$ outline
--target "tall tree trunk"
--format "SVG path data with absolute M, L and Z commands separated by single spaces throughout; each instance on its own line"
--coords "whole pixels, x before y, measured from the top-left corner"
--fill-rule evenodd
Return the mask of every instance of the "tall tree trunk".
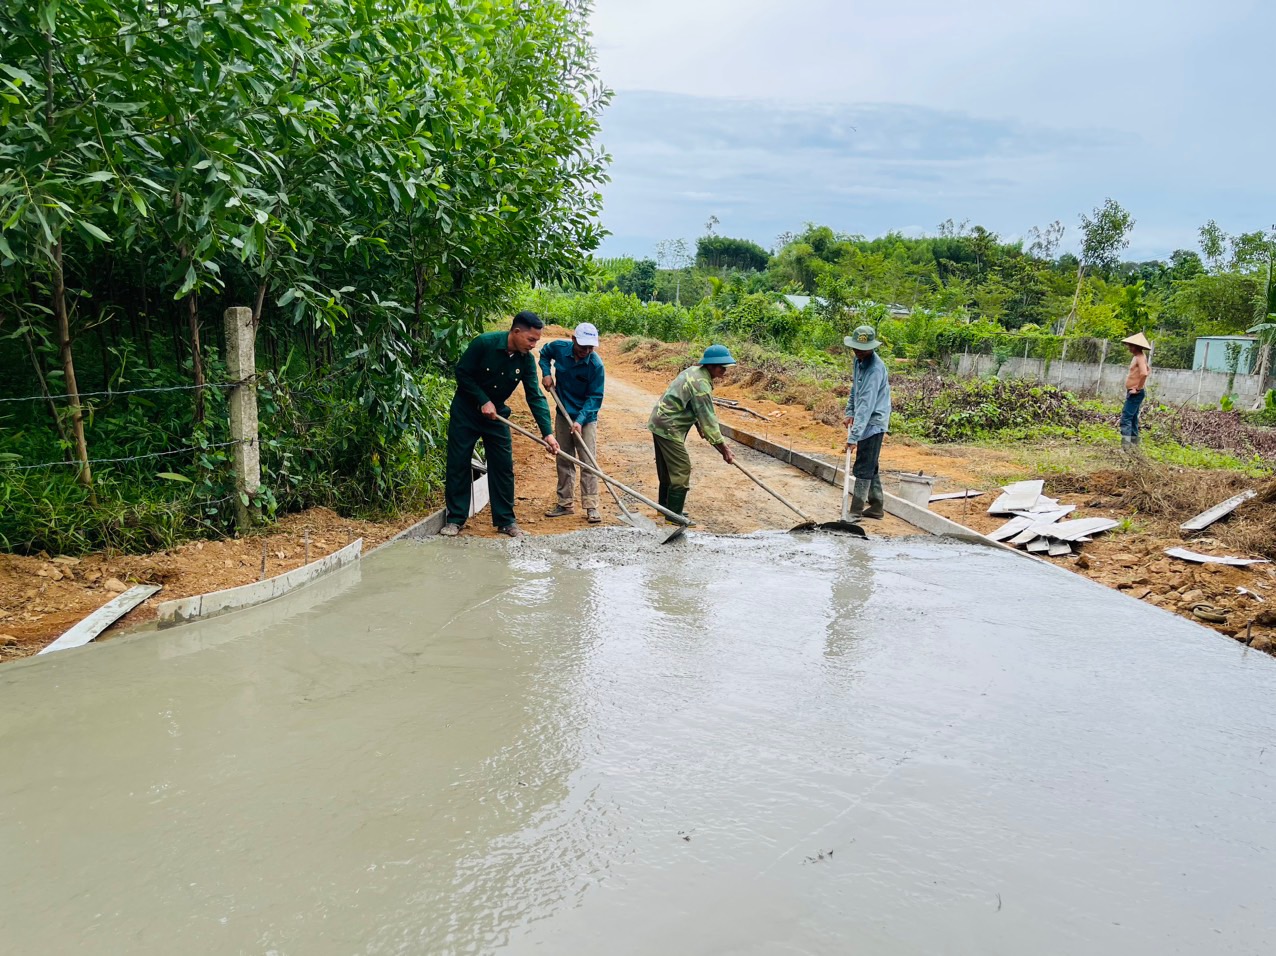
M 190 338 L 193 363 L 193 382 L 196 387 L 195 392 L 194 419 L 196 424 L 203 423 L 205 411 L 205 400 L 204 389 L 205 381 L 201 349 L 197 297 L 196 293 L 192 292 L 187 297 L 187 302 Z
M 1085 263 L 1081 262 L 1078 267 L 1077 282 L 1071 309 L 1065 319 L 1064 325 L 1061 334 L 1066 334 L 1071 323 L 1075 319 L 1079 305 L 1079 299 L 1082 289 L 1085 271 Z
M 96 505 L 83 422 L 83 416 L 75 374 L 69 318 L 66 306 L 61 239 L 53 246 L 53 305 L 58 335 L 65 382 L 70 409 L 77 456 L 80 463 L 78 480 L 89 492 L 91 502 Z
M 419 334 L 421 328 L 424 288 L 424 266 L 420 263 L 415 261 L 414 266 L 415 296 L 415 304 L 414 309 L 417 329 Z
M 255 303 L 253 309 L 253 324 L 255 328 L 260 326 L 265 294 L 267 289 L 267 280 L 263 277 L 259 284 Z
M 47 402 L 50 413 L 63 444 L 68 443 L 68 438 L 61 417 L 58 412 L 57 407 L 49 391 L 43 369 L 34 345 L 29 327 L 24 326 L 23 331 L 28 353 L 40 387 L 41 392 Z
M 204 387 L 205 383 L 200 336 L 197 293 L 191 291 L 186 297 L 189 336 L 192 358 L 193 383 L 195 386 L 194 423 L 199 424 L 204 421 L 205 405 Z M 188 259 L 188 248 L 183 243 L 179 248 L 179 253 L 183 259 Z

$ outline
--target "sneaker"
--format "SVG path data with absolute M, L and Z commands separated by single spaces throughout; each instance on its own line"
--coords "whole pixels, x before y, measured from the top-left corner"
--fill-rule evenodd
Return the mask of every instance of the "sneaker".
M 448 537 L 456 537 L 460 532 L 463 526 L 451 523 L 445 523 L 438 533 L 439 536 Z
M 510 525 L 497 528 L 498 533 L 506 535 L 512 538 L 519 538 L 527 534 L 515 523 Z
M 594 524 L 601 523 L 602 519 L 599 510 L 596 508 L 589 508 L 585 510 L 588 523 Z
M 552 509 L 545 512 L 545 517 L 553 518 L 571 515 L 574 514 L 574 508 L 570 506 L 566 506 L 559 504 Z

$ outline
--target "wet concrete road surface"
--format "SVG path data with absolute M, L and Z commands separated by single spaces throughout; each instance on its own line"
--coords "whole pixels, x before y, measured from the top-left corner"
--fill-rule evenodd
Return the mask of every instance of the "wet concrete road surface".
M 861 543 L 828 536 L 704 537 L 660 550 L 625 530 L 556 538 L 395 545 L 314 589 L 252 612 L 9 666 L 0 676 L 0 947 L 19 954 L 427 954 L 440 953 L 667 954 L 1269 954 L 1276 951 L 1276 800 L 1276 661 L 1138 602 L 1007 553 L 919 540 Z

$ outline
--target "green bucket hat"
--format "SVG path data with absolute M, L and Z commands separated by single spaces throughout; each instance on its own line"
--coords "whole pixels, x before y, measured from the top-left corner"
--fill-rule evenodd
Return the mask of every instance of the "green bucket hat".
M 726 347 L 718 344 L 713 344 L 706 349 L 699 363 L 701 365 L 732 365 L 736 364 L 734 359 Z
M 878 349 L 882 343 L 877 337 L 875 330 L 870 326 L 864 325 L 855 329 L 852 335 L 844 338 L 844 344 L 852 349 L 864 351 L 870 351 Z

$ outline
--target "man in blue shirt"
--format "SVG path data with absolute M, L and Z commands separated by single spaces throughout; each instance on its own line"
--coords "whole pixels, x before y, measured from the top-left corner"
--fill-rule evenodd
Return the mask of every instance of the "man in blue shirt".
M 847 444 L 855 446 L 855 459 L 852 474 L 855 480 L 850 513 L 852 517 L 880 519 L 884 517 L 884 496 L 880 476 L 879 461 L 882 444 L 889 427 L 891 412 L 891 399 L 888 373 L 884 361 L 875 353 L 881 344 L 873 328 L 862 325 L 843 341 L 855 354 L 854 380 L 845 411 L 844 423 L 848 428 Z
M 581 323 L 574 330 L 572 339 L 550 342 L 541 349 L 539 363 L 545 389 L 556 389 L 561 407 L 555 412 L 554 435 L 563 449 L 585 461 L 596 460 L 597 417 L 603 401 L 605 376 L 603 363 L 596 353 L 600 335 L 593 324 Z M 548 518 L 573 514 L 577 468 L 574 464 L 560 457 L 557 461 L 557 506 L 545 513 Z M 600 523 L 598 478 L 591 472 L 581 469 L 580 486 L 582 505 L 589 523 Z

